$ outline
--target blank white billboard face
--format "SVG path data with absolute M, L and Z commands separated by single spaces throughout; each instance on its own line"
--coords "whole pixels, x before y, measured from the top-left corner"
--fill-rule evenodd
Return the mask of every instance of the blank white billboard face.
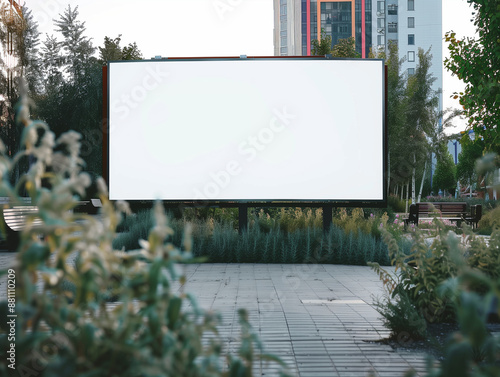
M 108 68 L 109 138 L 109 187 L 111 200 L 161 200 L 338 201 L 383 201 L 384 150 L 384 68 L 381 60 L 237 59 L 225 60 L 183 60 L 110 63 Z

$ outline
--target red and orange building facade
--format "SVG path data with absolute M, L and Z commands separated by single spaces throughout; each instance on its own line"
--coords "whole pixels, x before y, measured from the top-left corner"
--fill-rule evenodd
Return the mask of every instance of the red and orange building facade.
M 339 39 L 354 37 L 356 42 L 356 48 L 361 57 L 367 57 L 372 43 L 372 0 L 274 0 L 275 14 L 275 25 L 280 25 L 275 30 L 275 55 L 301 55 L 305 56 L 311 54 L 311 41 L 320 37 L 322 30 L 332 38 L 332 45 L 336 44 Z

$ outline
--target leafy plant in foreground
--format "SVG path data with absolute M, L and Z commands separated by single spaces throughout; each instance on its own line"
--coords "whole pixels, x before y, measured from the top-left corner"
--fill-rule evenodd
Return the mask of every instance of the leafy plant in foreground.
M 190 232 L 188 227 L 181 247 L 174 246 L 168 239 L 173 232 L 169 225 L 162 206 L 158 202 L 154 208 L 154 225 L 146 239 L 140 240 L 140 248 L 127 253 L 115 250 L 111 244 L 123 213 L 130 212 L 125 202 L 111 203 L 107 198 L 106 188 L 102 180 L 98 182 L 99 196 L 103 204 L 101 221 L 89 215 L 72 212 L 90 182 L 89 176 L 81 172 L 82 161 L 79 157 L 79 135 L 73 132 L 66 133 L 56 140 L 46 125 L 29 119 L 27 101 L 23 101 L 18 108 L 18 122 L 25 125 L 23 133 L 24 148 L 12 162 L 0 147 L 0 195 L 9 197 L 14 204 L 19 198 L 19 193 L 26 190 L 39 211 L 40 225 L 30 216 L 22 233 L 16 263 L 11 269 L 16 274 L 16 358 L 14 367 L 20 375 L 55 376 L 246 376 L 255 375 L 254 365 L 261 361 L 279 362 L 283 375 L 287 374 L 283 363 L 271 355 L 266 355 L 251 328 L 245 310 L 240 310 L 241 334 L 238 355 L 225 355 L 217 329 L 220 319 L 217 314 L 200 309 L 193 296 L 183 291 L 182 286 L 186 281 L 178 264 L 193 261 Z M 19 160 L 31 155 L 35 162 L 14 188 L 8 183 L 8 172 Z M 11 346 L 6 335 L 0 336 L 0 351 L 5 355 Z M 8 375 L 10 368 L 3 360 L 0 366 L 0 376 Z M 0 311 L 6 319 L 9 307 L 7 302 L 1 302 Z M 171 287 L 177 280 L 182 290 L 177 295 Z M 3 333 L 9 330 L 5 321 L 1 323 Z M 73 291 L 67 291 L 67 281 L 74 285 Z M 116 297 L 116 302 L 109 304 L 109 297 Z
M 491 334 L 488 328 L 489 316 L 493 313 L 500 316 L 500 308 L 498 304 L 500 297 L 500 281 L 477 269 L 470 266 L 462 256 L 460 243 L 458 237 L 450 232 L 446 241 L 452 251 L 453 258 L 457 260 L 457 276 L 448 280 L 439 288 L 440 294 L 451 298 L 455 306 L 456 316 L 460 329 L 450 337 L 445 348 L 445 359 L 439 364 L 429 362 L 426 377 L 495 377 L 500 375 L 500 338 Z M 500 237 L 500 229 L 493 235 L 497 241 Z M 479 293 L 472 288 L 483 287 L 483 291 Z M 409 372 L 408 376 L 414 376 L 415 372 Z M 498 242 L 494 247 L 498 248 Z

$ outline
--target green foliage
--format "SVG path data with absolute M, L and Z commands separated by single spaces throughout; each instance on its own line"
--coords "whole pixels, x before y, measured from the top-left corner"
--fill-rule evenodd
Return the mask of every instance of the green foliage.
M 405 202 L 396 196 L 394 195 L 389 195 L 388 198 L 388 208 L 389 208 L 394 212 L 404 213 L 406 210 Z
M 474 10 L 474 24 L 478 33 L 478 38 L 458 38 L 453 31 L 446 33 L 445 41 L 449 43 L 448 48 L 450 55 L 445 61 L 445 67 L 466 84 L 463 92 L 455 93 L 454 97 L 459 99 L 470 127 L 476 133 L 476 140 L 483 139 L 486 150 L 500 152 L 500 135 L 498 131 L 498 124 L 500 124 L 500 50 L 499 46 L 500 34 L 500 19 L 498 15 L 500 11 L 500 5 L 499 0 L 488 1 L 484 0 L 468 0 Z
M 58 136 L 67 130 L 69 124 L 82 135 L 82 148 L 81 155 L 86 161 L 85 169 L 98 175 L 102 175 L 102 143 L 103 139 L 102 100 L 102 62 L 94 57 L 96 50 L 86 32 L 85 22 L 79 19 L 78 7 L 68 6 L 54 22 L 55 30 L 61 39 L 49 34 L 40 45 L 38 26 L 27 7 L 22 8 L 23 18 L 14 18 L 20 22 L 10 22 L 11 17 L 5 17 L 11 11 L 4 7 L 5 12 L 0 12 L 0 20 L 2 27 L 7 26 L 11 32 L 10 38 L 15 42 L 14 52 L 19 66 L 14 68 L 27 82 L 30 96 L 37 101 L 38 106 L 32 108 L 33 114 L 50 124 L 53 132 Z M 9 127 L 0 127 L 1 135 L 7 146 L 11 157 L 16 153 L 20 144 L 19 128 L 15 127 L 13 105 L 18 100 L 18 83 L 0 78 L 0 111 L 9 123 Z M 121 48 L 119 35 L 116 39 L 105 38 L 103 47 L 98 48 L 102 54 L 119 55 L 118 60 L 130 60 L 143 58 L 135 42 Z M 0 43 L 6 48 L 8 34 L 0 32 Z M 1 69 L 0 76 L 5 75 Z
M 414 75 L 406 75 L 401 72 L 401 67 L 405 60 L 399 58 L 398 47 L 396 43 L 389 41 L 387 62 L 388 72 L 388 110 L 387 114 L 388 132 L 389 166 L 389 185 L 394 194 L 396 187 L 400 189 L 411 182 L 411 195 L 413 203 L 417 201 L 417 190 L 421 187 L 422 180 L 425 184 L 427 172 L 429 172 L 430 156 L 433 146 L 431 141 L 435 139 L 438 132 L 438 124 L 442 114 L 437 113 L 438 97 L 432 86 L 436 79 L 430 72 L 432 57 L 430 51 L 418 50 L 418 63 Z
M 433 178 L 433 189 L 436 194 L 441 190 L 446 193 L 447 192 L 452 192 L 456 187 L 456 183 L 455 172 L 456 168 L 454 163 L 453 158 L 449 152 L 445 143 L 442 143 L 439 149 L 440 154 L 437 154 L 437 162 L 436 167 Z
M 474 238 L 470 243 L 470 247 L 468 251 L 468 265 L 472 268 L 480 271 L 490 278 L 497 280 L 500 278 L 500 208 L 498 208 L 494 211 L 490 212 L 489 216 L 493 224 L 492 229 L 492 233 L 487 246 L 483 238 Z
M 20 8 L 18 4 L 9 5 L 4 2 L 0 5 L 0 47 L 3 53 L 0 63 L 0 115 L 2 120 L 0 130 L 0 136 L 5 142 L 10 156 L 15 155 L 19 148 L 21 134 L 15 124 L 15 115 L 14 104 L 18 101 L 19 95 L 18 85 L 16 76 L 21 75 L 25 77 L 29 93 L 33 96 L 38 95 L 41 86 L 40 67 L 40 62 L 38 58 L 39 33 L 31 12 L 25 7 Z M 5 59 L 11 54 L 15 59 Z
M 383 298 L 375 301 L 375 305 L 378 312 L 382 315 L 382 319 L 385 326 L 391 330 L 391 337 L 396 338 L 403 338 L 416 340 L 420 339 L 424 339 L 426 335 L 427 323 L 415 307 L 413 301 L 409 298 L 408 293 L 401 291 L 391 299 L 387 295 Z
M 490 333 L 487 327 L 488 315 L 493 307 L 496 315 L 500 315 L 500 307 L 498 303 L 500 296 L 500 287 L 497 274 L 493 274 L 479 270 L 461 257 L 462 251 L 456 238 L 448 238 L 448 245 L 457 262 L 458 269 L 456 278 L 450 279 L 439 288 L 442 296 L 452 297 L 456 308 L 456 317 L 461 329 L 451 337 L 445 349 L 445 359 L 439 364 L 429 365 L 427 376 L 491 377 L 500 375 L 500 365 L 499 361 L 500 339 Z M 496 231 L 492 238 L 494 245 L 489 247 L 490 251 L 498 250 L 499 245 L 500 231 Z M 474 291 L 473 287 L 483 287 L 481 292 Z M 481 247 L 486 250 L 484 243 Z
M 240 234 L 234 228 L 232 223 L 216 221 L 212 218 L 191 221 L 193 242 L 193 254 L 197 257 L 203 257 L 214 263 L 325 263 L 365 265 L 367 261 L 376 261 L 386 266 L 389 262 L 387 248 L 380 240 L 370 234 L 372 232 L 371 225 L 364 228 L 366 232 L 351 232 L 335 225 L 326 235 L 323 231 L 320 216 L 315 217 L 312 210 L 303 211 L 299 209 L 290 210 L 280 209 L 281 218 L 274 218 L 260 210 L 258 217 L 251 222 L 248 231 Z M 150 212 L 144 212 L 126 219 L 131 225 L 123 224 L 123 230 L 129 229 L 118 236 L 113 243 L 114 248 L 129 250 L 134 249 L 139 238 L 147 232 L 151 216 Z M 187 219 L 171 220 L 171 226 L 174 230 L 172 242 L 176 243 L 181 242 L 180 233 L 187 223 Z M 401 249 L 409 250 L 409 244 L 402 239 L 398 241 Z M 367 224 L 375 223 L 375 219 L 370 221 L 360 220 Z
M 144 210 L 134 214 L 127 215 L 120 223 L 117 228 L 117 232 L 120 232 L 114 242 L 113 245 L 128 245 L 128 250 L 134 250 L 140 248 L 139 240 L 148 238 L 149 231 L 154 225 L 154 218 L 151 210 Z
M 361 58 L 360 54 L 356 50 L 355 39 L 354 37 L 350 37 L 345 39 L 339 39 L 336 45 L 332 46 L 331 53 L 332 57 L 351 58 Z
M 106 36 L 105 35 L 104 42 L 104 46 L 99 48 L 99 63 L 104 64 L 108 61 L 133 60 L 138 60 L 142 59 L 142 54 L 139 50 L 135 42 L 128 45 L 122 48 L 120 45 L 121 39 L 121 33 L 117 38 L 112 39 Z
M 273 356 L 263 353 L 262 346 L 248 322 L 248 315 L 243 309 L 239 313 L 242 328 L 237 355 L 225 355 L 217 329 L 220 319 L 218 315 L 198 308 L 195 297 L 184 292 L 182 286 L 186 280 L 178 263 L 192 262 L 190 230 L 186 229 L 181 246 L 175 246 L 169 240 L 173 233 L 161 204 L 157 203 L 153 212 L 154 226 L 140 243 L 140 249 L 125 253 L 115 250 L 111 244 L 123 212 L 130 216 L 126 202 L 109 202 L 103 180 L 99 181 L 99 196 L 103 204 L 101 219 L 71 211 L 77 204 L 90 182 L 89 176 L 81 171 L 82 161 L 78 154 L 80 148 L 79 137 L 75 132 L 64 133 L 57 139 L 44 123 L 30 121 L 26 100 L 18 109 L 19 121 L 27 126 L 23 128 L 24 156 L 34 156 L 36 160 L 14 188 L 8 181 L 8 169 L 17 163 L 19 156 L 12 162 L 0 147 L 1 174 L 0 191 L 14 202 L 19 199 L 19 191 L 26 190 L 37 209 L 42 224 L 34 225 L 29 217 L 22 233 L 15 266 L 16 286 L 16 364 L 21 375 L 60 376 L 253 376 L 255 362 L 278 362 L 282 375 L 287 375 L 284 364 Z M 6 336 L 0 338 L 0 352 L 5 355 L 10 347 Z M 7 375 L 9 371 L 6 363 L 0 363 L 0 375 Z M 5 316 L 8 308 L 7 302 L 1 302 L 0 311 Z M 182 285 L 179 293 L 171 287 L 176 280 Z M 109 306 L 109 298 L 116 298 L 116 302 Z M 41 187 L 42 179 L 47 181 L 45 187 Z M 6 329 L 6 321 L 0 325 Z
M 485 213 L 482 217 L 478 224 L 478 229 L 479 227 L 480 234 L 488 234 L 488 235 L 492 233 L 494 229 L 500 228 L 500 207 L 498 207 L 493 210 Z
M 46 97 L 51 97 L 55 95 L 64 81 L 61 69 L 64 59 L 61 53 L 61 47 L 55 36 L 51 35 L 46 35 L 46 38 L 41 49 L 42 71 L 44 79 L 44 87 L 43 91 Z
M 253 222 L 258 226 L 261 231 L 266 232 L 272 229 L 276 230 L 278 229 L 284 232 L 293 232 L 301 229 L 314 228 L 322 228 L 322 208 L 282 208 L 273 211 L 261 209 L 254 218 Z
M 475 169 L 476 161 L 482 157 L 484 146 L 481 141 L 476 142 L 472 142 L 467 134 L 461 139 L 460 143 L 462 150 L 458 156 L 458 163 L 456 169 L 457 178 L 462 185 L 475 185 L 477 180 L 477 176 L 475 173 Z
M 85 29 L 85 23 L 78 20 L 78 5 L 73 10 L 69 4 L 63 14 L 59 15 L 59 20 L 55 20 L 56 31 L 60 32 L 64 36 L 61 45 L 63 51 L 64 61 L 66 62 L 65 69 L 70 75 L 71 82 L 76 83 L 82 81 L 82 76 L 85 72 L 85 66 L 95 51 L 90 38 L 84 36 Z
M 437 294 L 437 286 L 455 274 L 456 270 L 455 262 L 451 258 L 444 240 L 446 236 L 445 225 L 435 218 L 437 236 L 430 245 L 425 242 L 424 234 L 417 229 L 412 235 L 413 241 L 410 253 L 402 252 L 393 238 L 388 232 L 384 232 L 384 240 L 388 245 L 391 264 L 395 266 L 398 279 L 384 282 L 393 298 L 397 295 L 406 294 L 422 317 L 431 322 L 438 322 L 453 319 L 453 314 L 451 303 Z M 370 265 L 374 268 L 379 269 L 377 265 Z
M 389 169 L 388 173 L 389 184 L 393 187 L 397 185 L 406 184 L 410 174 L 410 168 L 407 155 L 407 136 L 405 133 L 406 110 L 408 103 L 406 99 L 406 79 L 400 69 L 405 60 L 399 58 L 399 52 L 397 42 L 389 40 L 388 47 L 388 55 L 386 60 L 388 76 L 387 75 L 388 98 L 387 116 L 388 138 L 388 155 Z
M 365 234 L 370 234 L 372 231 L 372 224 L 377 225 L 374 216 L 367 221 L 365 221 L 363 209 L 359 208 L 354 208 L 349 215 L 346 209 L 342 208 L 337 216 L 333 219 L 333 223 L 345 230 L 348 233 L 353 233 L 357 236 L 361 232 Z
M 320 56 L 331 54 L 332 44 L 332 40 L 331 36 L 326 34 L 325 28 L 321 28 L 321 33 L 320 40 L 314 39 L 311 42 L 311 55 Z
M 416 336 L 422 336 L 418 332 L 418 326 L 424 327 L 424 318 L 427 322 L 449 320 L 456 320 L 461 330 L 450 338 L 445 348 L 445 359 L 440 363 L 429 363 L 426 376 L 461 376 L 465 377 L 496 376 L 500 373 L 499 354 L 500 340 L 489 332 L 487 326 L 488 316 L 492 308 L 496 314 L 500 314 L 500 307 L 498 303 L 500 288 L 499 282 L 500 272 L 500 229 L 495 230 L 488 244 L 476 237 L 469 227 L 464 227 L 464 235 L 461 239 L 453 233 L 444 233 L 442 224 L 435 219 L 437 235 L 432 243 L 427 243 L 420 232 L 415 233 L 412 253 L 408 256 L 399 252 L 395 240 L 385 233 L 384 238 L 389 246 L 389 251 L 396 269 L 394 274 L 385 270 L 376 264 L 370 264 L 383 283 L 388 295 L 385 301 L 378 300 L 375 304 L 394 336 L 404 333 L 412 333 Z M 495 218 L 500 220 L 500 212 Z
M 332 46 L 332 36 L 327 34 L 325 29 L 321 28 L 321 35 L 318 41 L 315 39 L 311 41 L 311 54 L 317 56 L 332 55 L 332 57 L 351 58 L 359 58 L 360 54 L 356 50 L 355 38 L 351 37 L 344 39 L 339 39 L 336 45 Z

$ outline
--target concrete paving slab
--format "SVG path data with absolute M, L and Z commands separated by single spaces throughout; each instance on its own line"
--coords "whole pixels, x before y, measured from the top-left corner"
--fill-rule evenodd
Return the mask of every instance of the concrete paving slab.
M 402 376 L 413 366 L 421 376 L 425 368 L 426 355 L 395 351 L 390 346 L 372 342 L 389 335 L 373 305 L 373 297 L 382 294 L 382 286 L 377 275 L 368 267 L 311 264 L 303 265 L 238 264 L 196 264 L 183 266 L 188 281 L 182 289 L 198 298 L 198 303 L 203 309 L 220 311 L 223 322 L 219 329 L 226 348 L 233 352 L 237 351 L 240 328 L 236 310 L 243 307 L 249 311 L 249 319 L 255 331 L 262 338 L 266 350 L 282 358 L 296 375 L 302 377 L 328 377 L 367 376 L 371 371 L 378 376 Z M 275 376 L 277 372 L 276 366 L 258 363 L 256 375 Z M 0 253 L 0 269 L 11 265 L 16 253 Z M 0 278 L 0 300 L 6 297 L 5 283 Z M 174 283 L 174 289 L 181 290 L 179 283 Z M 214 335 L 208 334 L 203 341 L 210 339 Z

